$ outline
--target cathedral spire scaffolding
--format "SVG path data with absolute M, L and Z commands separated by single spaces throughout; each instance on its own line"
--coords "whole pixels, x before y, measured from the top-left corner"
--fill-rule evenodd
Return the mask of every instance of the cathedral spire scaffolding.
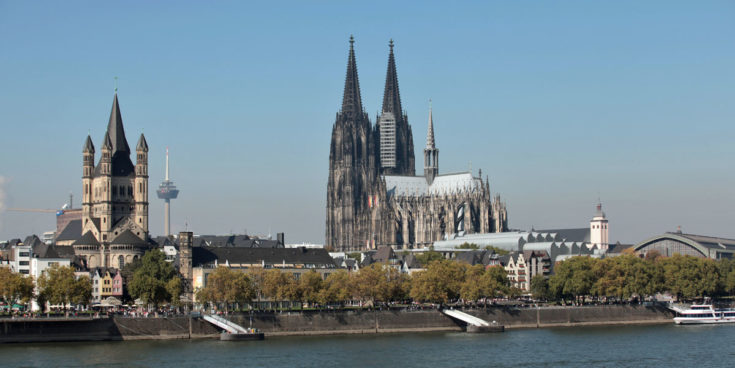
M 394 44 L 392 38 L 389 43 L 389 53 L 382 108 L 377 121 L 378 138 L 381 174 L 392 175 L 415 175 L 415 161 L 412 132 L 407 117 L 402 109 L 394 50 Z
M 382 112 L 391 112 L 398 118 L 402 115 L 402 111 L 399 88 L 394 53 L 393 51 L 394 45 L 392 38 L 389 44 L 390 49 L 389 56 L 384 93 Z

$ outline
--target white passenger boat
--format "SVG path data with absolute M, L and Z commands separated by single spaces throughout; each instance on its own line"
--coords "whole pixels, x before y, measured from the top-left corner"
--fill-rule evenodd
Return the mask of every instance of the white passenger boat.
M 677 324 L 708 324 L 731 323 L 735 323 L 735 309 L 714 309 L 712 305 L 706 304 L 700 305 L 693 305 L 687 309 L 683 310 L 677 310 L 677 314 L 673 321 Z

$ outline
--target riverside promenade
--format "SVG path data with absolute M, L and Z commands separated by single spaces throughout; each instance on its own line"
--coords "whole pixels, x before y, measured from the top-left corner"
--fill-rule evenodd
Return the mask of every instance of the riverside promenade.
M 219 336 L 219 329 L 200 318 L 185 315 L 164 317 L 126 317 L 120 316 L 96 318 L 81 317 L 63 318 L 0 318 L 0 343 L 21 342 L 82 341 L 215 338 Z M 390 333 L 405 332 L 462 331 L 465 327 L 435 309 L 414 310 L 408 309 L 338 310 L 236 313 L 223 316 L 241 326 L 256 328 L 268 336 Z M 556 307 L 492 307 L 461 310 L 476 317 L 505 326 L 506 329 L 623 324 L 641 324 L 672 323 L 673 314 L 663 306 L 611 305 L 606 306 Z

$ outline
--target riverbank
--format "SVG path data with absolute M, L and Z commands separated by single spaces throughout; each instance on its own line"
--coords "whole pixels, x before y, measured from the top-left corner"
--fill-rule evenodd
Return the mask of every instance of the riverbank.
M 401 333 L 451 331 L 462 331 L 465 326 L 434 309 L 424 310 L 347 310 L 280 312 L 260 312 L 249 314 L 231 314 L 224 317 L 245 327 L 254 327 L 269 336 L 355 334 Z M 221 332 L 216 327 L 201 319 L 188 316 L 142 318 L 122 317 L 102 318 L 0 319 L 0 343 L 17 342 L 98 341 L 215 338 Z M 532 308 L 490 307 L 483 309 L 467 309 L 463 311 L 490 322 L 494 321 L 508 329 L 531 328 L 672 323 L 673 314 L 665 308 L 658 306 L 613 306 L 556 307 Z

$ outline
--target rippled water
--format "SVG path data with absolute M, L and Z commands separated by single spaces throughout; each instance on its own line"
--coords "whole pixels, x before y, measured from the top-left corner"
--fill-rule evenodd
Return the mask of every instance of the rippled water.
M 735 367 L 735 326 L 677 326 L 668 325 L 566 328 L 513 330 L 498 334 L 435 333 L 324 336 L 318 337 L 271 337 L 263 341 L 241 342 L 222 342 L 215 340 L 141 341 L 47 344 L 12 344 L 0 345 L 0 366 L 17 367 L 228 367 L 485 367 L 490 366 L 515 367 Z

